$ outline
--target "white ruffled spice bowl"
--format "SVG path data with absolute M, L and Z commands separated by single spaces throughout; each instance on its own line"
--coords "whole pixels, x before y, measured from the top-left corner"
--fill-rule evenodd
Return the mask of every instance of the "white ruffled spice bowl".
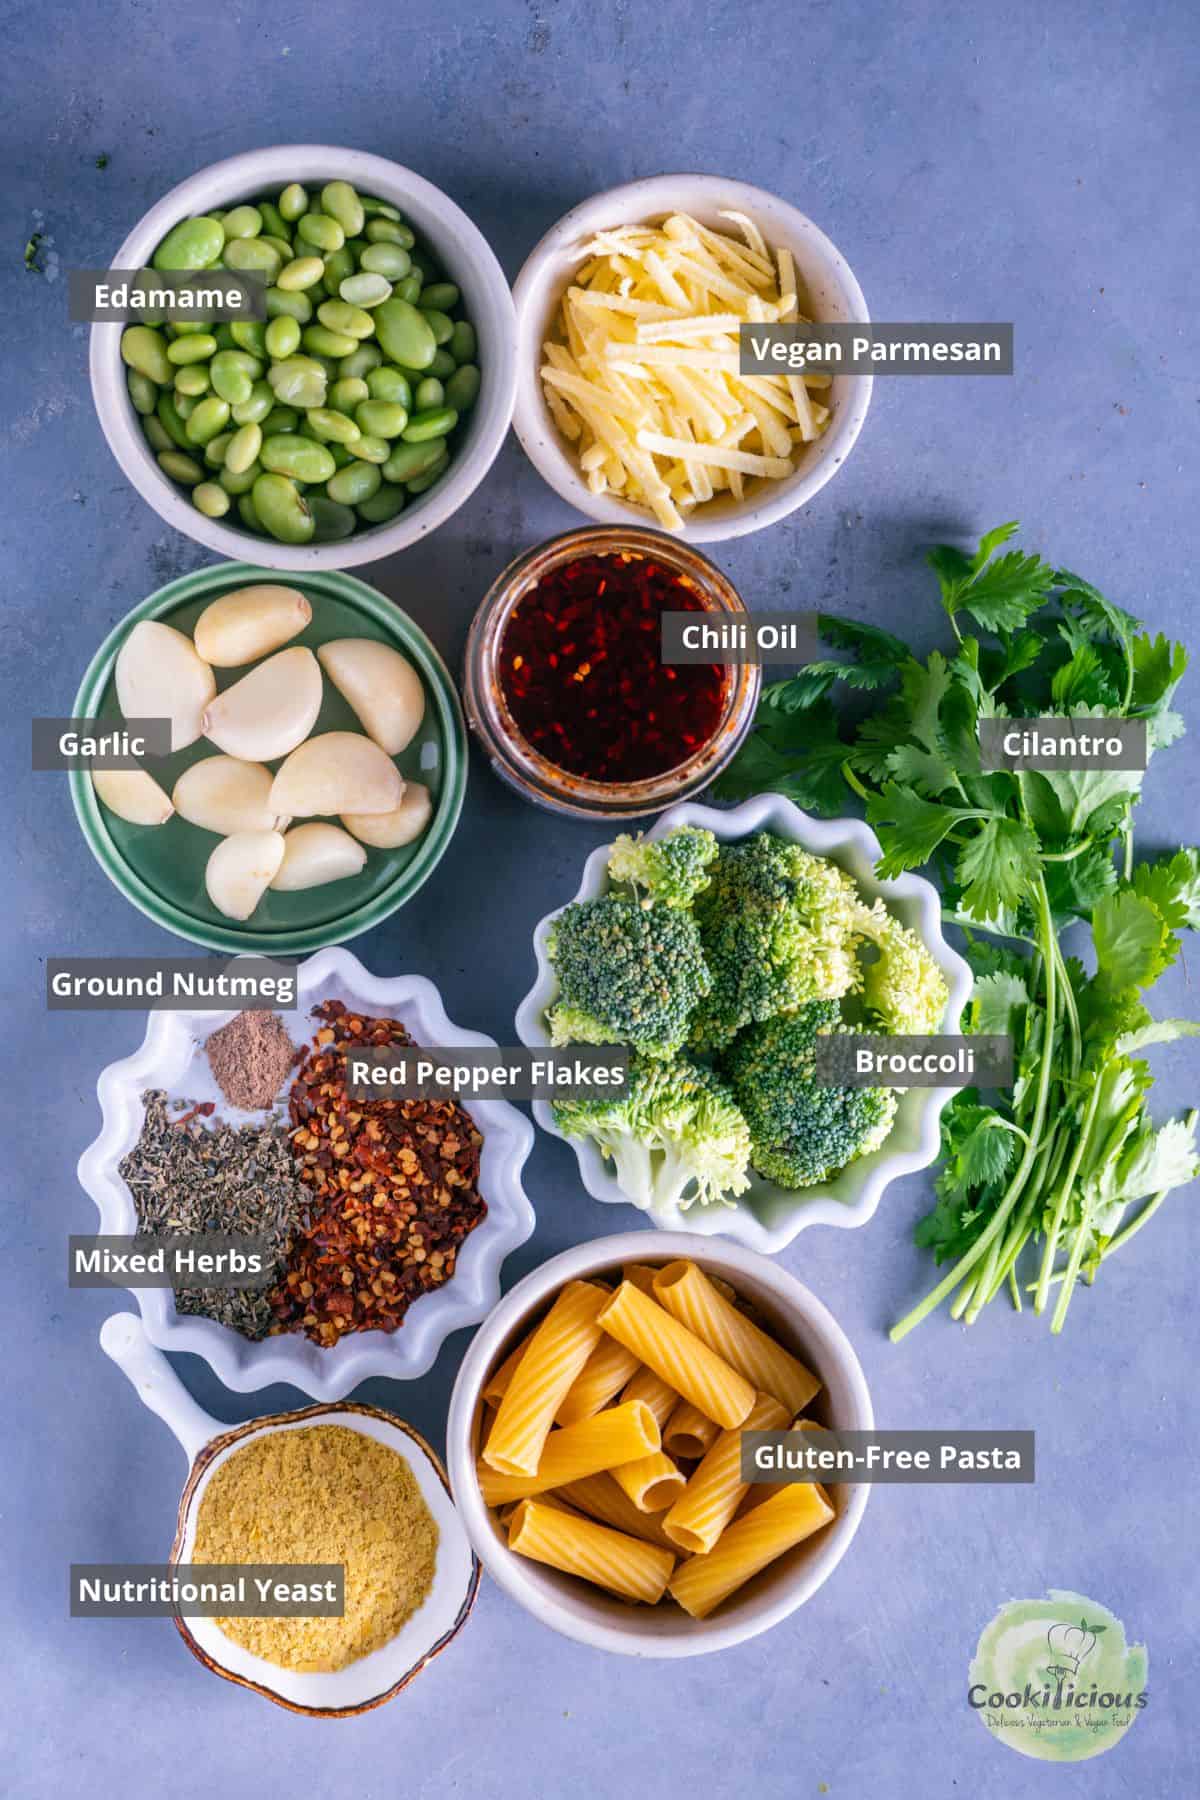
M 177 1314 L 171 1289 L 133 1288 L 150 1342 L 162 1350 L 191 1352 L 203 1358 L 228 1388 L 245 1393 L 282 1381 L 319 1400 L 340 1400 L 373 1375 L 408 1380 L 428 1372 L 449 1333 L 478 1324 L 499 1301 L 502 1262 L 532 1234 L 535 1214 L 522 1186 L 521 1171 L 534 1142 L 534 1130 L 523 1114 L 505 1101 L 472 1101 L 469 1110 L 483 1137 L 479 1184 L 488 1214 L 462 1242 L 452 1280 L 414 1302 L 396 1332 L 352 1332 L 326 1350 L 295 1331 L 255 1342 L 208 1318 Z M 202 1043 L 237 1012 L 151 1012 L 141 1049 L 104 1069 L 96 1083 L 104 1127 L 78 1162 L 79 1181 L 98 1207 L 100 1233 L 127 1237 L 136 1231 L 136 1210 L 118 1165 L 139 1139 L 143 1115 L 141 1096 L 146 1088 L 161 1087 L 173 1098 L 217 1102 L 221 1114 L 236 1125 L 265 1116 L 239 1112 L 219 1096 Z M 308 1011 L 320 1000 L 342 1000 L 352 1011 L 398 1019 L 419 1043 L 440 1046 L 494 1046 L 494 1039 L 452 1023 L 432 982 L 420 976 L 374 977 L 348 950 L 330 947 L 297 965 L 297 1013 L 282 1017 L 293 1038 L 309 1037 Z
M 781 1251 L 806 1227 L 817 1224 L 856 1228 L 872 1218 L 889 1183 L 932 1164 L 939 1151 L 941 1113 L 954 1091 L 953 1087 L 912 1088 L 901 1093 L 892 1131 L 882 1148 L 855 1161 L 828 1183 L 800 1191 L 786 1189 L 752 1173 L 751 1187 L 730 1205 L 669 1209 L 652 1214 L 654 1224 L 668 1230 L 709 1236 L 721 1234 L 767 1255 Z M 709 828 L 721 842 L 736 841 L 766 829 L 836 863 L 853 877 L 868 903 L 881 898 L 892 913 L 922 939 L 947 982 L 949 998 L 942 1030 L 957 1032 L 973 984 L 969 966 L 946 942 L 941 929 L 940 898 L 931 883 L 910 873 L 886 882 L 873 873 L 882 849 L 868 825 L 854 819 L 818 820 L 806 814 L 784 797 L 767 793 L 726 810 L 689 802 L 665 812 L 645 836 L 656 840 L 683 824 Z M 545 1013 L 557 994 L 557 978 L 547 955 L 547 938 L 561 907 L 540 920 L 532 938 L 538 978 L 518 1009 L 515 1029 L 527 1046 L 548 1046 Z M 565 1138 L 576 1154 L 583 1183 L 591 1197 L 606 1203 L 638 1204 L 623 1191 L 598 1147 L 589 1140 Z M 588 857 L 575 901 L 596 897 L 606 890 L 609 846 L 601 846 Z M 549 1102 L 533 1102 L 534 1117 L 542 1128 L 560 1137 Z

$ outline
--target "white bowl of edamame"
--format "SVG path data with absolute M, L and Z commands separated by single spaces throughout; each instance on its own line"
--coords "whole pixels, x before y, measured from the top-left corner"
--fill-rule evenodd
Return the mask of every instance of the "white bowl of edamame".
M 262 322 L 92 325 L 90 361 L 92 389 L 101 427 L 127 478 L 166 522 L 225 556 L 290 570 L 349 567 L 397 552 L 445 522 L 479 485 L 498 453 L 512 417 L 516 379 L 516 326 L 512 296 L 498 261 L 480 232 L 447 195 L 408 168 L 363 152 L 319 144 L 253 150 L 203 169 L 171 190 L 142 218 L 115 255 L 113 268 L 205 271 L 226 267 L 266 276 L 268 318 Z

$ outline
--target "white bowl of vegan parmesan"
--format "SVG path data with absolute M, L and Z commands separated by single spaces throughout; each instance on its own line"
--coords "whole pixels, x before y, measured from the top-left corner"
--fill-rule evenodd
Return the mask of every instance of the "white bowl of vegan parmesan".
M 699 544 L 745 535 L 783 518 L 811 500 L 845 462 L 863 426 L 872 390 L 871 376 L 790 371 L 742 378 L 738 369 L 738 327 L 744 323 L 869 323 L 863 292 L 841 252 L 809 218 L 782 199 L 747 183 L 701 174 L 665 174 L 606 190 L 569 211 L 530 252 L 513 290 L 518 316 L 518 370 L 514 428 L 529 458 L 553 489 L 581 512 L 604 524 L 650 523 Z
M 356 1715 L 394 1698 L 458 1633 L 474 1605 L 480 1570 L 453 1503 L 445 1469 L 415 1428 L 377 1407 L 345 1402 L 307 1407 L 225 1428 L 198 1406 L 135 1315 L 121 1312 L 104 1321 L 100 1345 L 175 1435 L 190 1462 L 168 1566 L 177 1588 L 175 1624 L 192 1654 L 210 1671 L 296 1712 L 323 1719 Z M 320 1591 L 340 1570 L 341 1598 Z M 250 1616 L 245 1603 L 264 1601 L 264 1616 Z M 212 1615 L 195 1609 L 210 1602 L 218 1609 Z

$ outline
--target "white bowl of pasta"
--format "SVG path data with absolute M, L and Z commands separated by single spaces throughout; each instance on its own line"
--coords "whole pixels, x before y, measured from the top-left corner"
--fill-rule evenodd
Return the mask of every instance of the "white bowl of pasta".
M 838 1565 L 857 1529 L 870 1491 L 864 1484 L 743 1483 L 739 1442 L 744 1429 L 871 1429 L 873 1409 L 861 1366 L 844 1332 L 813 1294 L 769 1259 L 737 1245 L 668 1232 L 640 1231 L 591 1241 L 551 1259 L 520 1282 L 479 1327 L 460 1369 L 449 1410 L 447 1459 L 454 1498 L 475 1552 L 503 1590 L 545 1624 L 582 1643 L 616 1653 L 661 1658 L 703 1655 L 737 1644 L 777 1625 L 811 1597 Z

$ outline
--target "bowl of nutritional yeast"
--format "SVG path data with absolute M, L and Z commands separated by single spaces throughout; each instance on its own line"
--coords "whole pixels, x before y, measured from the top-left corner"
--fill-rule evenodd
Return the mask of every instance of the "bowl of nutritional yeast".
M 100 1233 L 120 1237 L 234 1239 L 211 1247 L 223 1252 L 253 1239 L 262 1259 L 256 1282 L 209 1286 L 132 1288 L 152 1344 L 201 1356 L 228 1387 L 244 1393 L 284 1381 L 319 1400 L 338 1400 L 372 1375 L 406 1379 L 426 1374 L 450 1332 L 479 1323 L 499 1300 L 502 1262 L 531 1234 L 535 1218 L 521 1180 L 534 1135 L 529 1120 L 505 1101 L 473 1099 L 468 1110 L 449 1100 L 350 1100 L 346 1084 L 349 1051 L 406 1045 L 491 1046 L 494 1040 L 451 1021 L 433 984 L 421 976 L 377 979 L 345 949 L 328 949 L 298 965 L 294 1012 L 153 1011 L 140 1049 L 103 1070 L 97 1085 L 103 1128 L 79 1161 L 79 1179 L 98 1207 Z

